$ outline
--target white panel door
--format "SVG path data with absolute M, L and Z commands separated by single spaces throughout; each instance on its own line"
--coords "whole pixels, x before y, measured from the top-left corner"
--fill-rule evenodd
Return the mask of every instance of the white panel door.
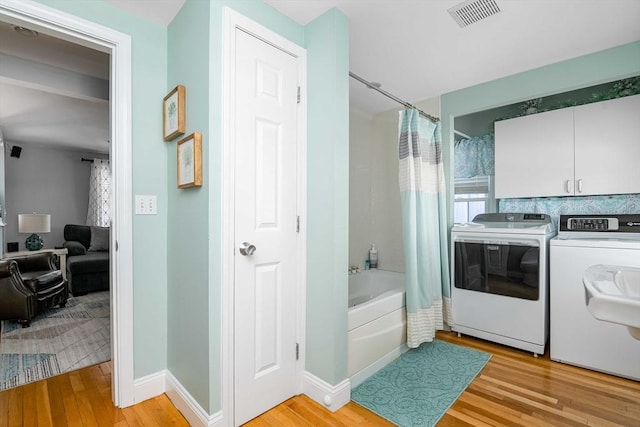
M 242 424 L 294 395 L 296 391 L 296 360 L 297 234 L 296 230 L 297 160 L 297 107 L 298 63 L 295 57 L 238 29 L 236 33 L 235 134 L 235 227 L 234 350 L 235 424 Z M 242 254 L 243 241 L 255 247 L 255 253 L 248 249 Z

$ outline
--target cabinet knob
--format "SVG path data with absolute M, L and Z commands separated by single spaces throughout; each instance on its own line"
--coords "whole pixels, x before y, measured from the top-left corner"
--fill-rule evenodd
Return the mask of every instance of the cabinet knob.
M 579 193 L 582 193 L 583 189 L 583 184 L 582 179 L 578 179 L 577 184 L 577 189 Z
M 566 192 L 567 194 L 571 194 L 571 182 L 570 180 L 566 180 Z

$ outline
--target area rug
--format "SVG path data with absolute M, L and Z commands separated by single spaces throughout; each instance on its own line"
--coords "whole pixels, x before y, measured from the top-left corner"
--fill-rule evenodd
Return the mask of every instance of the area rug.
M 70 297 L 64 308 L 55 308 L 35 317 L 28 328 L 24 328 L 16 322 L 2 321 L 0 337 L 0 391 L 109 360 L 110 360 L 110 324 L 109 291 L 103 291 L 76 297 Z
M 421 426 L 434 426 L 463 392 L 487 363 L 491 356 L 485 353 L 437 340 L 430 343 L 424 343 L 419 348 L 410 350 L 366 380 L 352 391 L 351 397 L 353 401 L 367 408 L 390 421 L 402 427 Z

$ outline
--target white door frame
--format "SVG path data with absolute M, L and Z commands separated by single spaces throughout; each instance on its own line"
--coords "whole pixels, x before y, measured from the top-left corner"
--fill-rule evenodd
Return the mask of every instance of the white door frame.
M 222 396 L 223 425 L 234 426 L 234 292 L 234 221 L 235 215 L 234 196 L 235 154 L 234 150 L 235 98 L 234 94 L 235 82 L 235 33 L 238 29 L 250 34 L 265 42 L 298 58 L 299 62 L 299 83 L 302 96 L 298 108 L 297 208 L 300 219 L 300 229 L 298 237 L 297 257 L 298 269 L 297 279 L 298 289 L 296 313 L 296 338 L 299 345 L 300 362 L 296 372 L 296 390 L 301 393 L 304 368 L 305 342 L 306 283 L 306 196 L 307 191 L 306 166 L 307 151 L 306 96 L 306 50 L 229 8 L 224 7 L 223 58 L 223 133 L 222 198 L 223 213 L 222 218 Z
M 116 407 L 124 407 L 134 405 L 133 334 L 132 210 L 131 141 L 131 36 L 29 0 L 0 0 L 0 20 L 24 25 L 44 33 L 78 44 L 109 53 L 111 58 L 110 81 L 110 132 L 111 136 L 110 153 L 113 191 L 111 195 L 113 222 L 111 229 L 111 261 L 110 265 L 111 283 L 110 289 L 112 361 L 112 398 Z

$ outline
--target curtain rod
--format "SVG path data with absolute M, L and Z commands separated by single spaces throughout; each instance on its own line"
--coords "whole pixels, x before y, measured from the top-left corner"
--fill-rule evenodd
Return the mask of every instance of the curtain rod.
M 461 136 L 466 139 L 471 140 L 472 138 L 472 137 L 466 134 L 454 129 L 454 134 Z
M 375 90 L 393 100 L 408 108 L 418 110 L 419 114 L 435 122 L 439 122 L 441 119 L 428 114 L 409 103 L 404 101 L 392 94 L 374 85 L 361 77 L 350 71 L 349 76 L 362 83 L 368 87 Z

